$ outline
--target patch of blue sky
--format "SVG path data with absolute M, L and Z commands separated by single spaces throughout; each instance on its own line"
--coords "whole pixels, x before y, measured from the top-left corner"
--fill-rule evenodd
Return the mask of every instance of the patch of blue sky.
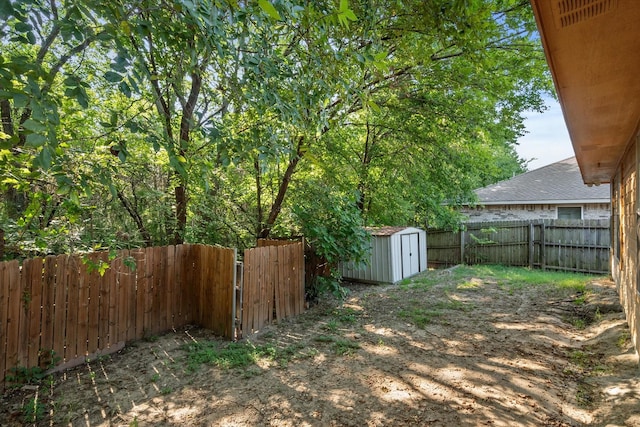
M 574 156 L 574 152 L 564 120 L 561 108 L 559 102 L 548 96 L 545 100 L 549 108 L 542 113 L 538 113 L 532 112 L 524 114 L 525 120 L 525 127 L 527 132 L 523 137 L 519 138 L 516 150 L 520 157 L 526 160 L 531 160 L 528 164 L 528 169 L 533 170 L 552 163 Z

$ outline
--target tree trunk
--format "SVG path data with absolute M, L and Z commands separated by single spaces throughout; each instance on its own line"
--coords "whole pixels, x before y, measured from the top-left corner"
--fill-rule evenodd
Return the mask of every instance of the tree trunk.
M 261 174 L 259 162 L 257 158 L 254 162 L 254 166 L 256 175 L 256 188 L 257 210 L 257 225 L 256 234 L 259 235 L 263 229 L 264 225 L 263 221 L 262 196 L 261 178 Z
M 362 216 L 363 214 L 364 217 L 365 211 L 365 202 L 366 194 L 365 183 L 361 180 L 357 187 L 358 189 L 358 193 L 356 203 L 356 205 Z
M 118 191 L 117 194 L 118 198 L 121 202 L 125 209 L 129 214 L 136 224 L 138 230 L 144 241 L 146 246 L 149 247 L 153 245 L 152 239 L 150 234 L 146 228 L 142 219 L 136 208 L 126 199 L 121 191 Z
M 180 126 L 179 141 L 179 148 L 178 152 L 181 157 L 186 158 L 194 112 L 196 104 L 202 85 L 202 80 L 199 69 L 195 69 L 190 75 L 191 79 L 191 86 L 189 96 L 183 108 Z M 186 229 L 188 196 L 187 195 L 187 179 L 176 171 L 176 177 L 179 183 L 176 187 L 174 192 L 176 205 L 176 227 L 174 237 L 174 244 L 176 245 L 184 243 L 184 238 Z
M 187 214 L 187 204 L 186 185 L 185 185 L 182 177 L 176 172 L 178 179 L 180 179 L 180 184 L 176 186 L 174 193 L 176 205 L 176 226 L 174 236 L 174 245 L 176 245 L 184 243 L 184 235 L 186 230 Z
M 366 136 L 364 150 L 361 159 L 361 173 L 360 180 L 357 187 L 359 192 L 358 198 L 356 202 L 357 207 L 363 216 L 365 215 L 366 201 L 366 192 L 367 186 L 366 182 L 370 166 L 373 146 L 375 143 L 375 136 L 372 131 L 369 121 L 367 118 L 366 129 Z
M 0 229 L 0 261 L 4 260 L 5 245 L 4 230 L 2 229 Z
M 272 206 L 266 222 L 257 236 L 259 238 L 268 238 L 272 228 L 276 221 L 281 210 L 284 199 L 289 185 L 298 163 L 302 158 L 304 153 L 303 148 L 304 140 L 304 136 L 299 137 L 295 155 L 290 160 L 279 187 L 278 192 Z

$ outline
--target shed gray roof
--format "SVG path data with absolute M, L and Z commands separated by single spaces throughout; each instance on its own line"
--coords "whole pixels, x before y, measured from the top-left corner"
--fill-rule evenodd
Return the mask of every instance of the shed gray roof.
M 510 204 L 538 204 L 579 203 L 610 203 L 610 190 L 608 184 L 590 187 L 584 184 L 575 156 L 522 174 L 507 180 L 482 188 L 475 190 L 481 205 Z
M 373 236 L 390 236 L 408 229 L 415 229 L 415 227 L 405 226 L 383 226 L 379 227 L 364 227 Z

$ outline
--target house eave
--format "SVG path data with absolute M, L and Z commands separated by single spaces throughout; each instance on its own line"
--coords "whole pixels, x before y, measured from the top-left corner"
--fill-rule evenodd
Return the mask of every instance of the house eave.
M 584 182 L 588 184 L 610 183 L 625 152 L 634 139 L 638 131 L 640 114 L 640 80 L 637 76 L 640 65 L 640 36 L 637 28 L 640 21 L 640 4 L 635 0 L 594 0 L 587 2 L 569 2 L 565 0 L 530 0 L 564 117 Z

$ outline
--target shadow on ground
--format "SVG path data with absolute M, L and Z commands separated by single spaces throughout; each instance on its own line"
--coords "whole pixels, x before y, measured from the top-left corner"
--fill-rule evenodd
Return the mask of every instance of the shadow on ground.
M 22 425 L 30 414 L 41 425 L 104 426 L 108 425 L 343 426 L 423 425 L 442 426 L 523 426 L 640 425 L 640 380 L 637 356 L 630 346 L 629 333 L 612 283 L 605 280 L 594 281 L 582 295 L 545 287 L 516 288 L 481 277 L 452 278 L 441 272 L 430 272 L 430 280 L 389 287 L 354 285 L 346 302 L 324 301 L 299 317 L 270 326 L 249 340 L 252 346 L 269 349 L 272 353 L 241 369 L 226 369 L 206 364 L 195 366 L 187 362 L 185 344 L 217 340 L 208 331 L 197 329 L 179 331 L 131 345 L 117 355 L 90 363 L 55 377 L 47 384 L 15 391 L 0 401 L 0 425 Z

